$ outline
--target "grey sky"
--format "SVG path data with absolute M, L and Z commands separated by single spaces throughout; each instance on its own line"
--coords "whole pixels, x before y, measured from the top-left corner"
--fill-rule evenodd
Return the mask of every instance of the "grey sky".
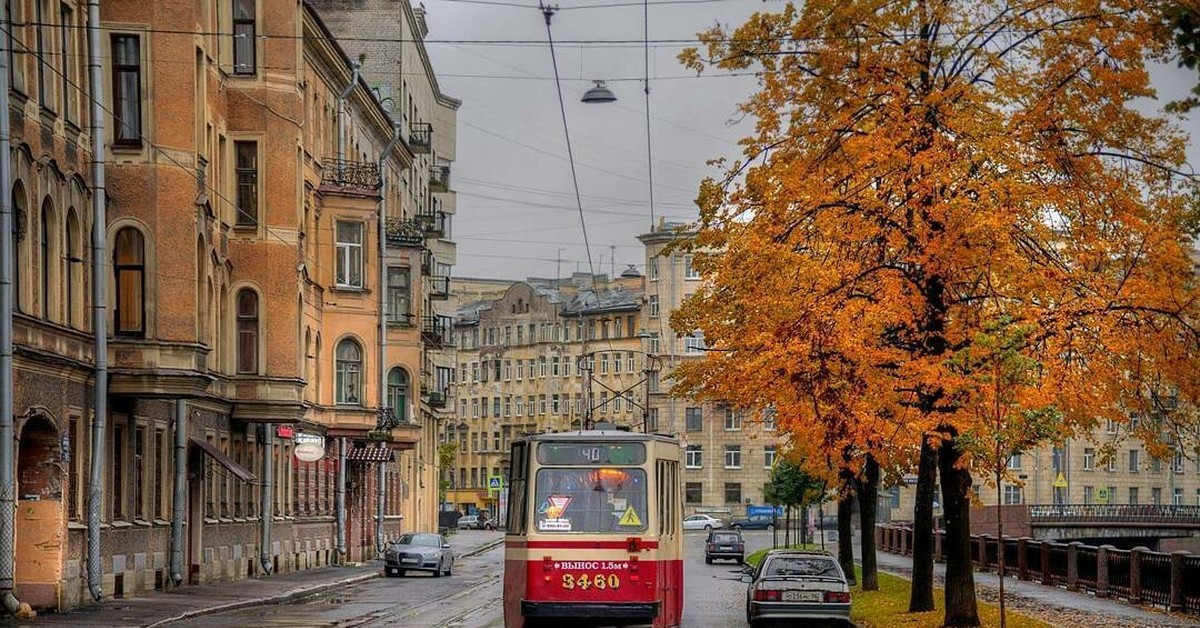
M 427 47 L 444 92 L 464 101 L 458 117 L 458 158 L 452 175 L 458 206 L 453 235 L 460 245 L 456 276 L 513 278 L 554 275 L 559 254 L 563 273 L 588 269 L 570 176 L 544 21 L 538 9 L 480 4 L 458 0 L 426 0 L 431 42 Z M 624 4 L 631 0 L 561 0 L 551 28 L 556 42 L 575 40 L 634 40 L 627 44 L 555 44 L 595 271 L 620 273 L 629 264 L 643 265 L 643 253 L 636 237 L 650 225 L 643 90 L 642 5 L 571 9 L 580 6 Z M 739 120 L 735 105 L 755 89 L 754 77 L 694 77 L 675 58 L 684 43 L 650 43 L 651 102 L 656 215 L 672 220 L 695 219 L 694 192 L 703 176 L 716 173 L 706 160 L 739 155 L 737 140 L 752 131 L 751 120 Z M 650 5 L 650 40 L 692 40 L 696 32 L 716 23 L 738 25 L 757 10 L 778 10 L 782 3 L 750 0 L 700 0 L 690 4 Z M 1179 69 L 1161 68 L 1155 80 L 1164 98 L 1178 97 L 1194 77 Z M 606 79 L 619 100 L 613 104 L 586 105 L 578 101 L 594 79 Z M 530 40 L 528 45 L 488 45 L 479 40 Z M 1195 135 L 1200 129 L 1199 116 L 1193 116 L 1185 127 Z M 1192 164 L 1200 163 L 1200 152 L 1192 145 Z M 532 7 L 537 0 L 506 0 Z

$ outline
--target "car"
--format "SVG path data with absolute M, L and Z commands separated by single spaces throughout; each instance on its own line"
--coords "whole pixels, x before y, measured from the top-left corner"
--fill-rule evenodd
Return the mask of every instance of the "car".
M 735 518 L 730 521 L 730 528 L 734 530 L 773 530 L 776 524 L 776 518 L 772 515 L 749 515 L 751 516 Z
M 433 577 L 452 576 L 454 556 L 450 546 L 440 534 L 428 533 L 409 533 L 403 535 L 388 545 L 385 555 L 384 574 L 388 577 L 395 575 L 404 576 L 410 571 L 426 571 L 431 573 Z
M 460 530 L 491 530 L 495 529 L 495 522 L 485 517 L 481 517 L 477 515 L 466 515 L 457 520 L 456 528 Z
M 740 532 L 736 531 L 711 531 L 706 539 L 705 558 L 706 564 L 712 564 L 714 560 L 723 559 L 733 560 L 740 564 L 744 563 L 744 541 Z
M 756 567 L 746 567 L 741 581 L 748 583 L 746 598 L 746 619 L 752 628 L 757 628 L 764 623 L 777 621 L 802 622 L 806 625 L 853 626 L 850 620 L 851 597 L 849 583 L 836 558 L 826 552 L 797 550 L 770 550 Z
M 686 517 L 683 522 L 682 526 L 684 530 L 707 530 L 720 529 L 724 528 L 724 522 L 721 520 L 706 514 L 697 514 Z

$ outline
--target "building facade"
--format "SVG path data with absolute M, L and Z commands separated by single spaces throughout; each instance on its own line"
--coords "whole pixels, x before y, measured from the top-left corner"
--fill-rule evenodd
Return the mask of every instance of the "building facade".
M 380 544 L 403 530 L 430 529 L 437 519 L 436 425 L 429 393 L 439 388 L 420 318 L 432 315 L 438 276 L 448 277 L 454 254 L 448 230 L 429 227 L 449 215 L 430 190 L 429 130 L 414 119 L 415 105 L 402 115 L 354 64 L 313 4 L 268 0 L 194 3 L 185 7 L 118 1 L 101 4 L 105 154 L 108 251 L 94 260 L 86 243 L 91 224 L 90 130 L 85 4 L 16 0 L 11 3 L 14 69 L 10 87 L 15 224 L 14 401 L 18 437 L 17 595 L 37 608 L 64 609 L 87 603 L 90 584 L 111 596 L 372 558 Z M 89 284 L 97 271 L 107 286 L 108 383 L 104 440 L 92 439 L 95 365 Z M 99 582 L 91 582 L 87 553 L 89 461 L 103 454 Z M 405 63 L 424 63 L 426 94 L 433 76 L 423 51 L 424 15 L 405 1 L 388 7 L 406 25 Z M 440 96 L 428 114 L 441 131 L 446 169 L 453 158 L 455 100 Z M 389 223 L 423 225 L 402 247 L 386 246 Z M 394 267 L 413 270 L 407 281 L 395 280 Z M 386 79 L 400 81 L 400 71 L 383 68 Z
M 484 509 L 495 515 L 501 494 L 490 483 L 507 475 L 507 453 L 511 440 L 526 434 L 573 430 L 592 423 L 607 422 L 624 429 L 641 430 L 645 419 L 646 372 L 648 365 L 637 325 L 642 300 L 640 275 L 629 275 L 613 283 L 586 281 L 578 285 L 546 280 L 512 283 L 500 298 L 469 303 L 461 307 L 454 327 L 457 338 L 457 417 L 445 425 L 440 438 L 453 449 L 455 464 L 445 470 L 446 504 L 467 514 Z

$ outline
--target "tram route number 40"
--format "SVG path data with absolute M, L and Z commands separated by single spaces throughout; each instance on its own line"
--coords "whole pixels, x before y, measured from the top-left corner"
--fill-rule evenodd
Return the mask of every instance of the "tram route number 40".
M 575 575 L 567 573 L 562 575 L 561 580 L 561 585 L 563 589 L 570 590 L 581 590 L 585 591 L 589 589 L 601 590 L 610 589 L 616 589 L 620 588 L 621 582 L 620 577 L 614 573 L 605 574 L 601 573 L 590 574 L 586 573 Z

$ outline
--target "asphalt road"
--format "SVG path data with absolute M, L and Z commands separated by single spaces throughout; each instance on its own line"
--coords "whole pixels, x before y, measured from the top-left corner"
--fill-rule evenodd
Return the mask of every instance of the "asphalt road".
M 379 578 L 289 604 L 256 607 L 172 624 L 181 628 L 243 628 L 249 626 L 274 627 L 376 627 L 400 625 L 413 628 L 504 628 L 501 607 L 502 594 L 503 548 L 497 548 L 483 554 L 455 562 L 454 576 L 443 578 L 415 575 L 403 578 Z M 710 566 L 704 563 L 704 532 L 688 532 L 685 537 L 685 609 L 683 626 L 687 628 L 732 628 L 744 626 L 745 585 L 739 581 L 740 567 L 732 562 L 719 562 Z M 766 532 L 746 532 L 747 553 L 771 545 L 771 534 Z

